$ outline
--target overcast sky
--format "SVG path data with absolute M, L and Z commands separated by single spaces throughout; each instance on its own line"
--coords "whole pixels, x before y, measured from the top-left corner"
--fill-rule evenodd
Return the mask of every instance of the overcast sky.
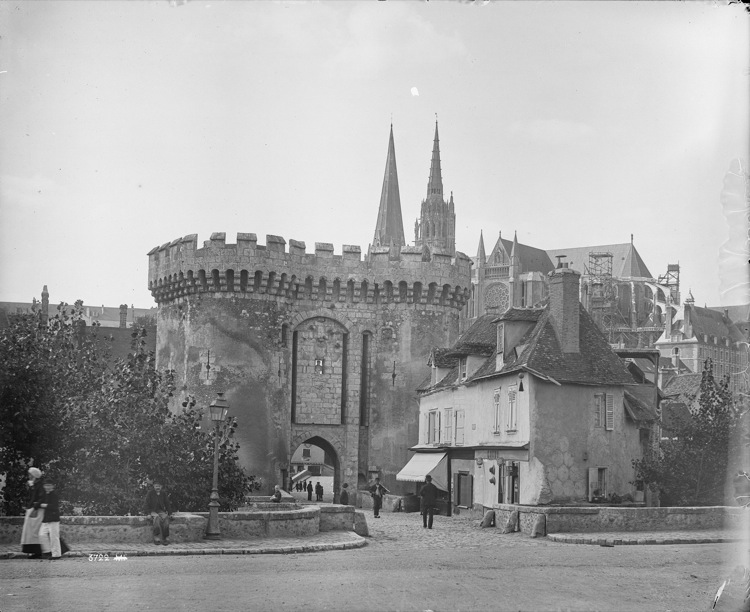
M 444 187 L 455 194 L 458 249 L 474 256 L 481 229 L 489 252 L 499 232 L 544 249 L 629 242 L 630 234 L 653 275 L 663 274 L 668 263 L 681 263 L 683 295 L 691 288 L 698 304 L 719 305 L 718 254 L 730 233 L 719 202 L 723 180 L 733 158 L 748 160 L 748 15 L 739 4 L 667 2 L 615 3 L 279 2 L 56 2 L 0 2 L 0 301 L 31 301 L 48 284 L 52 302 L 82 300 L 87 304 L 153 306 L 147 287 L 147 251 L 178 237 L 197 232 L 199 243 L 222 230 L 233 243 L 237 232 L 278 235 L 304 241 L 312 253 L 315 241 L 361 245 L 364 253 L 373 236 L 387 152 L 389 125 L 393 123 L 405 233 L 409 242 L 427 184 L 435 117 L 439 119 Z

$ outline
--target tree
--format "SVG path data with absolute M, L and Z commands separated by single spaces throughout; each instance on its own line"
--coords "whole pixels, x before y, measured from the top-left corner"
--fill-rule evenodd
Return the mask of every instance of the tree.
M 130 352 L 125 359 L 111 360 L 104 344 L 82 326 L 81 311 L 74 308 L 70 316 L 63 307 L 48 325 L 42 325 L 33 317 L 20 318 L 0 335 L 0 395 L 3 424 L 0 457 L 7 468 L 3 507 L 5 514 L 20 514 L 27 468 L 31 463 L 55 474 L 69 512 L 74 506 L 86 514 L 132 514 L 140 512 L 149 481 L 158 476 L 169 485 L 175 508 L 186 511 L 206 509 L 212 479 L 214 432 L 201 430 L 202 415 L 192 398 L 187 398 L 180 412 L 172 412 L 169 406 L 175 390 L 172 372 L 157 372 L 153 353 L 146 351 L 146 329 L 135 328 Z M 221 432 L 220 502 L 224 510 L 234 509 L 243 502 L 245 493 L 259 484 L 239 466 L 236 441 L 232 438 L 237 424 L 232 419 Z
M 697 397 L 697 407 L 685 417 L 676 417 L 670 430 L 665 432 L 666 439 L 662 439 L 659 451 L 633 462 L 636 473 L 636 480 L 645 483 L 653 490 L 659 490 L 662 505 L 684 506 L 697 505 L 723 505 L 729 458 L 730 439 L 739 422 L 740 415 L 734 404 L 729 387 L 729 379 L 725 376 L 718 384 L 714 378 L 711 360 L 706 360 Z

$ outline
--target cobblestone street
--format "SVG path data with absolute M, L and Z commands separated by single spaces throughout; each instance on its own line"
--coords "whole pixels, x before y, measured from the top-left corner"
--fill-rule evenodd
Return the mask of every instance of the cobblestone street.
M 367 515 L 372 535 L 363 548 L 299 554 L 205 554 L 200 551 L 232 546 L 231 542 L 195 543 L 188 557 L 170 551 L 169 556 L 131 556 L 120 562 L 91 562 L 87 557 L 67 558 L 56 563 L 21 559 L 0 561 L 3 578 L 0 606 L 3 612 L 34 609 L 65 612 L 85 609 L 216 610 L 594 610 L 683 611 L 708 609 L 721 582 L 746 551 L 746 544 L 730 543 L 622 546 L 608 547 L 554 542 L 547 538 L 532 539 L 520 533 L 502 535 L 498 529 L 479 529 L 475 522 L 461 517 L 436 517 L 433 530 L 423 529 L 419 514 L 383 513 L 379 520 Z M 298 551 L 309 540 L 288 537 L 283 544 Z M 268 542 L 245 542 L 245 546 L 268 546 Z M 330 531 L 322 539 L 335 537 Z

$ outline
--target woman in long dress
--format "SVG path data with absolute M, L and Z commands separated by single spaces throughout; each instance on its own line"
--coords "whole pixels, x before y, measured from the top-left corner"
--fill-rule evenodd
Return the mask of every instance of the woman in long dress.
M 32 467 L 28 469 L 29 479 L 29 492 L 25 506 L 26 510 L 22 533 L 22 552 L 29 554 L 29 558 L 35 559 L 41 557 L 41 547 L 38 536 L 43 519 L 44 514 L 44 510 L 34 510 L 34 503 L 40 501 L 44 495 L 44 491 L 41 478 L 42 473 L 38 468 Z

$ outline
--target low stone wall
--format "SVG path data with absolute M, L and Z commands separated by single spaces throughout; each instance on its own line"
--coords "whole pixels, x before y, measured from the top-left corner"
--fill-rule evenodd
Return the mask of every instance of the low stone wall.
M 355 509 L 352 505 L 320 505 L 320 517 L 319 530 L 320 532 L 340 530 L 349 531 L 354 531 L 355 515 Z
M 316 506 L 311 506 L 286 510 L 280 509 L 278 504 L 270 504 L 274 510 L 227 512 L 219 512 L 219 527 L 222 537 L 230 539 L 243 539 L 255 537 L 301 537 L 313 535 L 319 533 L 320 519 L 320 509 Z M 203 517 L 208 518 L 208 513 L 197 513 Z
M 65 541 L 71 545 L 79 542 L 144 543 L 153 541 L 151 518 L 144 516 L 62 516 L 60 532 Z M 203 539 L 207 520 L 195 514 L 175 513 L 170 524 L 170 540 L 176 543 L 196 541 Z M 24 517 L 0 517 L 0 544 L 20 543 Z
M 743 522 L 750 518 L 750 510 L 746 508 L 718 506 L 712 507 L 598 507 L 594 506 L 578 507 L 544 507 L 501 504 L 494 508 L 497 525 L 505 525 L 514 511 L 518 512 L 518 530 L 530 534 L 534 526 L 541 518 L 546 526 L 546 533 L 577 532 L 620 532 L 719 529 L 739 528 Z
M 367 531 L 366 521 L 362 515 L 357 526 L 354 507 L 339 505 L 302 505 L 287 503 L 278 504 L 258 502 L 239 512 L 219 512 L 219 529 L 223 538 L 232 539 L 246 539 L 258 537 L 302 537 L 314 535 L 322 531 Z M 153 541 L 151 517 L 141 516 L 63 516 L 61 520 L 61 536 L 71 545 L 79 542 L 146 543 Z M 170 525 L 170 540 L 175 543 L 200 541 L 204 539 L 208 518 L 208 512 L 196 513 L 174 513 Z M 24 517 L 0 517 L 0 544 L 20 543 Z

